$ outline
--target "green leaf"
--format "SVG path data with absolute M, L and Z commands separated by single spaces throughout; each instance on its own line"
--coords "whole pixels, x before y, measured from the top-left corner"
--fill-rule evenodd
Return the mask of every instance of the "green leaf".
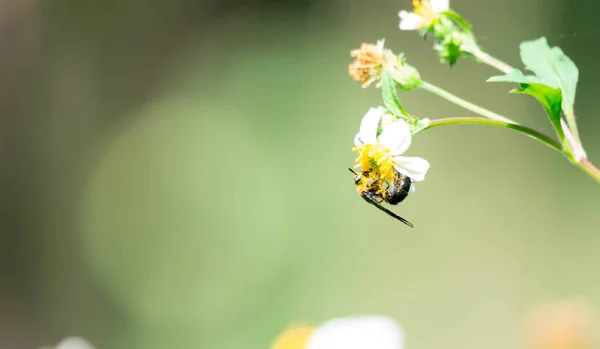
M 466 31 L 471 31 L 472 28 L 470 24 L 461 16 L 457 13 L 451 10 L 443 12 L 439 15 L 444 16 L 450 19 L 454 22 L 461 28 Z
M 512 90 L 511 93 L 518 93 L 530 95 L 534 97 L 541 103 L 550 119 L 551 122 L 561 142 L 564 138 L 564 134 L 560 120 L 561 120 L 561 114 L 562 94 L 560 88 L 553 88 L 543 84 L 535 83 L 527 84 L 529 83 L 521 83 L 521 88 Z
M 533 72 L 547 85 L 554 88 L 560 88 L 562 91 L 562 108 L 568 118 L 573 115 L 576 87 L 578 80 L 578 69 L 572 60 L 567 56 L 563 52 L 559 47 L 549 47 L 545 36 L 535 40 L 522 42 L 520 46 L 521 59 L 525 65 L 527 69 Z
M 539 77 L 531 75 L 527 76 L 517 69 L 515 69 L 506 75 L 490 77 L 487 82 L 501 82 L 518 83 L 520 88 L 511 91 L 511 93 L 518 93 L 531 95 L 537 99 L 543 106 L 558 136 L 563 141 L 564 135 L 560 121 L 561 117 L 562 95 L 561 89 L 549 86 L 542 81 Z
M 525 76 L 519 69 L 515 69 L 512 71 L 504 75 L 490 77 L 486 82 L 505 82 L 520 83 L 518 84 L 525 83 L 534 83 L 543 84 L 543 81 L 536 76 L 531 75 Z
M 385 72 L 382 77 L 382 83 L 381 88 L 383 101 L 386 108 L 396 116 L 400 117 L 406 114 L 405 110 L 402 106 L 397 94 L 395 83 L 393 78 L 389 72 Z

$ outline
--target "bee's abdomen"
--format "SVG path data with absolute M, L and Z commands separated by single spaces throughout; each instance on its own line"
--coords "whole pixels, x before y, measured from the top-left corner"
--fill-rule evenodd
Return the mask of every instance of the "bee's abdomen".
M 390 205 L 395 205 L 401 202 L 408 196 L 412 182 L 411 178 L 398 172 L 395 172 L 393 182 L 391 186 L 386 190 L 385 195 L 385 199 Z

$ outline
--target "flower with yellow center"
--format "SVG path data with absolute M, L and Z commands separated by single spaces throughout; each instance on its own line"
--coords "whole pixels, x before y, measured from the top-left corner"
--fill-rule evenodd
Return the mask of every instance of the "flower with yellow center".
M 395 170 L 417 182 L 423 180 L 430 166 L 427 161 L 419 157 L 407 157 L 402 155 L 410 147 L 412 136 L 410 128 L 404 120 L 387 115 L 385 108 L 371 108 L 363 118 L 359 131 L 354 140 L 356 147 L 352 149 L 360 153 L 356 161 L 363 171 L 371 171 L 377 175 L 382 183 L 393 180 Z M 382 130 L 378 136 L 380 125 Z
M 400 21 L 399 28 L 402 30 L 419 30 L 428 27 L 437 17 L 441 13 L 449 10 L 449 0 L 413 0 L 414 12 L 410 12 L 403 10 L 399 12 Z
M 270 349 L 404 349 L 404 334 L 401 328 L 393 319 L 383 316 L 362 316 L 360 317 L 337 318 L 325 322 L 316 327 L 296 326 L 284 331 L 276 340 Z

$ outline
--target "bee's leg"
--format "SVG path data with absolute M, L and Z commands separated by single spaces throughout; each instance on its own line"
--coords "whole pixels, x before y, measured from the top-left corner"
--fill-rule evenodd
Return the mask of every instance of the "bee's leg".
M 377 179 L 372 179 L 367 182 L 366 185 L 368 187 L 370 187 L 378 183 L 379 183 L 380 179 L 376 178 Z
M 380 204 L 383 199 L 381 195 L 375 194 L 372 192 L 365 192 L 361 194 L 362 198 L 390 216 L 398 220 L 411 227 L 414 227 L 413 224 L 384 207 L 384 206 Z
M 371 201 L 375 201 L 378 203 L 380 203 L 384 201 L 384 197 L 379 193 L 374 191 L 369 191 L 364 194 L 367 195 Z

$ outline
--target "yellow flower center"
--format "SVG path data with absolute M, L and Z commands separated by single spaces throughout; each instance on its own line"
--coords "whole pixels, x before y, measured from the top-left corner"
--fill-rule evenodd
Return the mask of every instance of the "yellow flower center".
M 416 14 L 424 20 L 424 22 L 428 24 L 432 22 L 436 16 L 436 14 L 433 9 L 429 0 L 413 0 L 413 5 L 415 9 L 414 12 Z
M 361 170 L 370 172 L 380 179 L 382 186 L 384 182 L 393 181 L 394 175 L 393 158 L 388 149 L 378 144 L 365 144 L 360 147 L 351 149 L 360 153 L 356 160 L 357 164 L 361 166 Z
M 283 331 L 278 337 L 271 345 L 271 349 L 304 349 L 307 342 L 315 327 L 308 325 L 295 325 Z

